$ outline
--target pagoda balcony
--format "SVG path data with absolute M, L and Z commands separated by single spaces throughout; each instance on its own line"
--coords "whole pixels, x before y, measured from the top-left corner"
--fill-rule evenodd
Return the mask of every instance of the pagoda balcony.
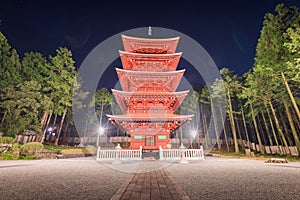
M 150 91 L 143 92 L 139 91 L 133 92 L 128 92 L 111 89 L 114 95 L 123 112 L 127 113 L 146 114 L 151 113 L 149 114 L 164 113 L 173 113 L 177 109 L 188 93 L 190 91 L 170 92 L 148 92 Z
M 124 46 L 125 51 L 130 52 L 136 53 L 151 54 L 167 54 L 174 53 L 175 51 L 180 37 L 161 39 L 141 38 L 133 37 L 122 35 L 123 46 Z
M 180 51 L 180 53 L 166 54 L 144 54 L 127 52 L 119 50 L 120 57 L 122 62 L 122 65 L 125 70 L 148 71 L 166 72 L 167 71 L 175 71 L 182 54 Z
M 183 70 L 164 72 L 135 71 L 127 70 L 116 68 L 117 74 L 119 78 L 122 88 L 125 91 L 131 91 L 129 92 L 140 91 L 163 92 L 165 91 L 174 92 L 179 84 L 180 81 L 185 71 L 183 68 Z

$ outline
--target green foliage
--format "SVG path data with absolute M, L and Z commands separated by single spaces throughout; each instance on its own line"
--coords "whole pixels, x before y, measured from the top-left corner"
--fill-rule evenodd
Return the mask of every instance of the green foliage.
M 101 110 L 101 108 L 107 106 L 111 106 L 112 104 L 112 97 L 111 93 L 106 89 L 108 88 L 101 88 L 101 89 L 96 91 L 95 98 L 95 105 L 97 110 Z
M 201 103 L 206 105 L 210 105 L 211 100 L 210 99 L 211 97 L 207 86 L 206 86 L 202 88 L 201 93 L 199 97 L 200 104 Z
M 10 153 L 12 152 L 6 152 L 0 155 L 0 160 L 19 160 L 20 158 L 20 156 L 18 155 L 14 155 Z
M 42 149 L 44 148 L 43 144 L 42 144 L 38 142 L 29 142 L 31 143 L 27 143 L 21 146 L 21 155 L 30 156 L 36 156 L 37 151 Z
M 60 48 L 56 50 L 56 54 L 53 58 L 51 55 L 49 59 L 50 61 L 51 69 L 50 73 L 52 73 L 54 77 L 54 81 L 49 81 L 48 86 L 51 90 L 51 97 L 52 101 L 55 105 L 54 109 L 54 113 L 61 115 L 66 107 L 72 106 L 72 97 L 74 84 L 76 83 L 76 73 L 74 63 L 75 63 L 72 58 L 72 53 L 66 48 Z
M 299 31 L 297 34 L 297 25 L 299 28 L 300 18 L 300 14 L 297 7 L 287 7 L 282 4 L 280 4 L 275 8 L 276 14 L 267 13 L 265 16 L 264 25 L 261 31 L 261 34 L 256 49 L 256 54 L 254 67 L 254 71 L 259 77 L 255 80 L 260 81 L 257 85 L 259 90 L 259 94 L 263 94 L 270 98 L 276 99 L 277 98 L 281 99 L 286 91 L 285 87 L 282 82 L 284 81 L 282 73 L 284 74 L 286 79 L 297 81 L 300 73 L 299 65 L 297 63 L 297 56 L 299 59 L 299 53 L 297 53 L 297 43 L 299 51 Z M 298 85 L 293 82 L 289 82 L 291 89 L 297 90 Z M 277 95 L 278 91 L 281 91 L 279 95 Z
M 101 88 L 101 89 L 96 91 L 95 96 L 95 106 L 96 112 L 100 120 L 100 125 L 102 122 L 103 114 L 106 109 L 107 112 L 105 113 L 108 113 L 108 111 L 113 103 L 112 94 L 105 88 Z
M 11 149 L 12 153 L 13 152 L 19 151 L 22 145 L 17 142 L 15 143 L 14 143 Z
M 4 137 L 0 137 L 0 144 L 12 144 L 16 143 L 16 140 L 14 138 L 10 137 L 2 136 Z
M 16 50 L 11 48 L 5 36 L 0 32 L 0 89 L 5 88 L 6 86 L 15 84 L 19 83 L 22 79 L 20 74 L 20 70 L 21 66 L 19 56 Z
M 234 94 L 239 93 L 239 91 L 241 87 L 241 85 L 237 75 L 234 75 L 232 71 L 227 68 L 222 68 L 220 71 L 221 76 L 223 81 L 220 83 L 218 84 L 221 85 L 214 89 L 215 92 L 214 93 L 219 95 L 219 96 L 223 94 L 220 92 L 223 82 L 223 88 L 224 86 L 225 90 L 224 89 L 222 90 L 227 92 L 226 93 Z
M 287 8 L 284 4 L 277 5 L 275 10 L 277 14 L 266 13 L 264 21 L 264 25 L 261 31 L 261 34 L 257 45 L 256 52 L 255 65 L 256 67 L 260 66 L 264 68 L 271 68 L 277 70 L 284 69 L 286 60 L 287 62 L 290 58 L 290 52 L 285 48 L 283 44 L 288 40 L 285 34 L 287 30 L 295 24 L 299 23 L 300 19 L 297 7 L 291 7 Z
M 196 114 L 199 102 L 199 93 L 196 91 L 191 92 L 193 93 L 188 94 L 181 104 L 179 109 L 181 114 Z
M 47 100 L 47 98 L 41 94 L 41 85 L 34 81 L 26 81 L 25 83 L 19 84 L 14 87 L 13 86 L 7 87 L 3 89 L 3 93 L 0 94 L 1 104 L 0 102 L 1 107 L 7 111 L 4 122 L 6 122 L 2 124 L 2 130 L 7 133 L 11 136 L 18 134 L 22 134 L 25 129 L 35 130 L 36 132 L 40 132 L 39 127 L 39 114 L 44 108 L 45 103 Z
M 51 56 L 47 60 L 42 54 L 35 52 L 31 52 L 25 53 L 24 57 L 21 61 L 16 50 L 11 48 L 5 36 L 0 31 L 0 120 L 0 131 L 3 131 L 8 136 L 13 136 L 17 134 L 22 134 L 25 129 L 29 129 L 39 133 L 43 132 L 42 128 L 45 122 L 43 117 L 50 113 L 60 116 L 68 107 L 72 106 L 72 96 L 76 72 L 71 52 L 66 48 L 58 48 L 55 56 Z
M 287 31 L 286 37 L 288 38 L 288 41 L 284 43 L 284 45 L 293 56 L 294 57 L 290 60 L 286 62 L 287 70 L 284 72 L 290 77 L 290 81 L 293 81 L 297 83 L 298 85 L 300 82 L 300 24 L 296 24 L 294 28 L 289 28 Z

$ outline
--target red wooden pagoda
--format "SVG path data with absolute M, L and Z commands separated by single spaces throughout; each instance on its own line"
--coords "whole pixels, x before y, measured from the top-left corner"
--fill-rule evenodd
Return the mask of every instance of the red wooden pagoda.
M 189 91 L 184 91 L 176 92 L 176 89 L 183 75 L 185 70 L 176 70 L 179 61 L 182 53 L 175 53 L 176 48 L 180 37 L 163 39 L 139 38 L 122 35 L 122 38 L 125 51 L 119 51 L 122 63 L 124 69 L 116 69 L 123 91 L 113 89 L 112 91 L 118 103 L 125 114 L 123 115 L 107 115 L 110 121 L 126 130 L 131 135 L 130 146 L 131 149 L 139 149 L 141 145 L 145 150 L 157 150 L 160 146 L 164 148 L 170 143 L 170 132 L 176 130 L 184 123 L 192 119 L 193 115 L 179 115 L 173 114 L 186 96 Z

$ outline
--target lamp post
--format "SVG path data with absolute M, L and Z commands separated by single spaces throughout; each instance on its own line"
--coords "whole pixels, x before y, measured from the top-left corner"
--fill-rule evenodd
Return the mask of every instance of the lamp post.
M 97 147 L 101 146 L 100 145 L 100 140 L 101 134 L 105 133 L 104 132 L 104 128 L 100 127 L 98 130 L 97 137 Z
M 180 163 L 185 163 L 183 164 L 190 163 L 186 160 L 185 155 L 186 148 L 183 144 L 182 142 L 181 145 L 179 148 L 181 152 L 181 158 Z

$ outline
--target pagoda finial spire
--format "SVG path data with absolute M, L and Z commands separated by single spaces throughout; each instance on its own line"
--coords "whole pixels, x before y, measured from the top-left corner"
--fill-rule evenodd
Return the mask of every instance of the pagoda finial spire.
M 151 26 L 149 26 L 148 31 L 148 36 L 151 36 L 152 34 L 152 30 Z

